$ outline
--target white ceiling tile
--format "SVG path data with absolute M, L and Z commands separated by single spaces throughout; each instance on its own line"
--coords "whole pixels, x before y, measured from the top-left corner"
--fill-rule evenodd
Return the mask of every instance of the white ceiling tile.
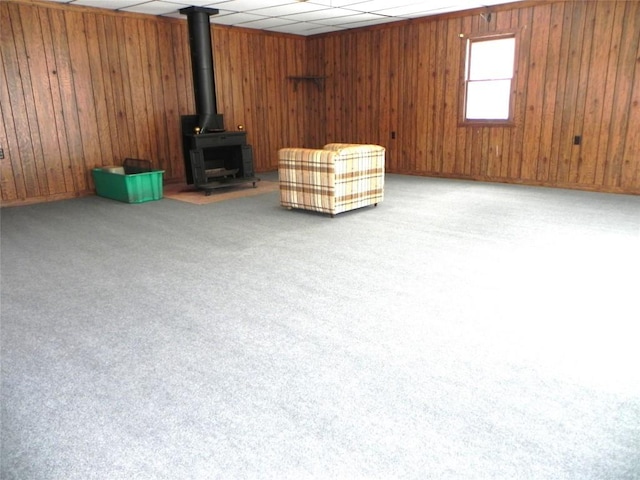
M 240 24 L 243 27 L 261 29 L 267 29 L 284 26 L 285 25 L 290 25 L 296 22 L 283 18 L 276 18 L 271 17 L 267 18 L 264 18 L 260 20 L 256 20 Z
M 467 8 L 471 8 L 476 5 L 469 5 L 470 4 L 481 4 L 481 6 L 486 6 L 510 3 L 513 1 L 518 2 L 523 0 L 465 0 L 464 4 L 470 6 Z
M 301 35 L 309 35 L 323 32 L 325 28 L 329 28 L 331 32 L 337 28 L 333 27 L 327 27 L 313 24 L 305 22 L 300 22 L 282 27 L 276 27 L 268 30 L 272 31 L 285 33 L 289 33 Z
M 240 13 L 238 12 L 232 11 L 219 8 L 216 6 L 217 7 L 210 7 L 218 10 L 218 14 L 210 16 L 210 23 L 216 23 L 213 20 L 221 17 L 227 15 L 236 15 Z M 181 18 L 183 19 L 187 19 L 187 15 L 181 14 Z
M 388 16 L 407 17 L 426 16 L 448 12 L 471 9 L 486 5 L 490 2 L 494 4 L 503 3 L 508 3 L 512 1 L 522 1 L 520 0 L 422 0 L 424 1 L 411 0 L 397 1 L 392 4 L 386 0 L 365 0 L 356 4 L 350 5 L 347 8 L 365 12 L 373 12 Z
M 210 17 L 211 23 L 226 25 L 242 25 L 247 27 L 303 35 L 309 35 L 348 28 L 356 28 L 413 18 L 422 17 L 492 5 L 515 2 L 523 0 L 421 0 L 311 0 L 300 2 L 296 0 L 47 0 L 52 2 L 157 15 L 186 20 L 185 16 L 178 13 L 179 9 L 192 5 L 219 9 L 221 13 Z
M 433 10 L 445 8 L 442 5 L 433 8 L 430 7 L 426 9 L 424 4 L 413 4 L 415 5 L 395 6 L 391 8 L 376 10 L 376 13 L 383 15 L 390 16 L 402 16 L 410 14 L 414 14 L 417 12 L 424 12 L 427 10 Z
M 80 5 L 108 9 L 119 9 L 142 3 L 144 1 L 120 0 L 77 0 L 73 2 L 73 5 Z
M 294 0 L 273 0 L 269 2 L 262 0 L 241 0 L 215 1 L 210 2 L 214 9 L 218 7 L 215 6 L 219 3 L 221 8 L 238 12 L 242 12 L 252 10 L 259 9 L 271 6 L 278 6 L 286 4 L 291 4 Z
M 379 15 L 367 13 L 354 13 L 353 15 L 332 19 L 322 20 L 318 20 L 313 23 L 316 23 L 326 25 L 341 25 L 359 22 L 372 21 L 381 21 L 385 18 Z M 397 19 L 391 19 L 394 20 L 399 20 Z
M 398 21 L 403 19 L 391 17 L 383 17 L 380 19 L 368 20 L 342 24 L 341 27 L 349 29 L 359 28 L 387 23 L 394 22 Z
M 319 25 L 315 28 L 310 29 L 305 32 L 305 35 L 315 35 L 325 33 L 333 32 L 343 30 L 345 30 L 341 27 L 337 26 L 319 26 Z
M 291 4 L 252 10 L 252 13 L 257 13 L 270 16 L 283 16 L 296 14 L 322 10 L 326 8 L 322 6 L 304 3 L 295 2 Z
M 188 6 L 207 7 L 211 5 L 212 4 L 212 0 L 165 0 L 171 2 L 180 4 L 183 5 L 179 8 L 184 8 L 184 6 Z
M 250 13 L 231 13 L 226 15 L 216 15 L 210 17 L 210 22 L 215 24 L 228 25 L 237 25 L 253 21 L 261 20 L 265 18 L 264 16 L 255 15 Z
M 421 11 L 399 15 L 406 18 L 417 18 L 424 17 L 432 15 L 442 14 L 451 12 L 458 11 L 458 8 L 454 6 L 447 7 L 442 7 L 435 10 Z M 476 8 L 475 6 L 470 8 Z
M 313 28 L 311 28 L 306 32 L 311 35 L 316 35 L 320 33 L 335 32 L 339 31 L 340 30 L 344 30 L 343 28 L 335 25 L 330 26 L 328 25 L 317 25 Z
M 336 8 L 340 8 L 348 6 L 352 6 L 366 1 L 367 0 L 312 0 L 308 3 L 320 5 L 327 7 Z
M 166 14 L 162 14 L 163 17 L 175 18 L 183 20 L 185 20 L 186 17 L 182 14 L 176 11 L 177 12 L 173 12 Z
M 355 11 L 338 8 L 334 8 L 330 9 L 325 9 L 302 13 L 298 13 L 291 15 L 287 15 L 285 18 L 298 21 L 307 21 L 326 20 L 353 15 L 357 13 Z
M 363 12 L 371 12 L 383 9 L 388 9 L 392 6 L 393 7 L 398 7 L 406 5 L 412 3 L 416 3 L 415 0 L 411 1 L 397 1 L 392 4 L 386 0 L 367 0 L 357 4 L 348 6 L 349 8 Z
M 143 3 L 129 7 L 122 8 L 119 10 L 132 12 L 137 13 L 141 13 L 153 15 L 159 15 L 171 13 L 176 11 L 185 6 L 182 5 L 158 0 L 154 0 L 146 3 Z

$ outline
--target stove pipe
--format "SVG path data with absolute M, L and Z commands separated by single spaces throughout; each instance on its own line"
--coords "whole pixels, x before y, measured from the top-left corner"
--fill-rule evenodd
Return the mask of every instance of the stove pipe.
M 187 16 L 189 35 L 196 112 L 199 117 L 199 123 L 202 133 L 215 126 L 218 121 L 216 101 L 213 59 L 211 45 L 211 35 L 209 17 L 218 14 L 218 9 L 191 6 L 179 10 L 180 13 Z

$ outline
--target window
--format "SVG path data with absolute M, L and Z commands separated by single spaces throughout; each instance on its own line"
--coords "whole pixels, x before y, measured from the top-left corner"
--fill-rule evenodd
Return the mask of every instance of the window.
M 466 59 L 464 89 L 464 103 L 463 122 L 468 123 L 512 123 L 512 85 L 514 74 L 515 53 L 516 39 L 514 34 L 498 36 L 474 38 L 467 39 L 466 48 Z

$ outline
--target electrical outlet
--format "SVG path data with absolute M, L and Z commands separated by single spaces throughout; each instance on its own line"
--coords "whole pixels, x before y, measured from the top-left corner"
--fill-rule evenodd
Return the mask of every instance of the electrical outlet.
M 4 159 L 4 149 L 2 148 L 0 148 L 0 160 L 3 159 Z
M 575 137 L 574 135 L 574 145 L 580 145 L 581 143 L 581 137 L 580 135 L 576 135 Z

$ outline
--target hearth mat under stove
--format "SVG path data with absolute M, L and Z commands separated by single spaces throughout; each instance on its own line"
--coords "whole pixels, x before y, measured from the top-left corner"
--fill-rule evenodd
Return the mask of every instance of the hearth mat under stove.
M 170 184 L 164 186 L 164 198 L 167 198 L 197 205 L 202 205 L 240 198 L 256 196 L 272 192 L 277 192 L 279 189 L 279 182 L 275 181 L 266 181 L 262 180 L 257 182 L 255 188 L 250 184 L 240 184 L 214 190 L 210 195 L 204 195 L 201 190 L 197 190 L 195 186 L 183 184 Z M 275 200 L 273 204 L 277 205 L 280 200 Z

